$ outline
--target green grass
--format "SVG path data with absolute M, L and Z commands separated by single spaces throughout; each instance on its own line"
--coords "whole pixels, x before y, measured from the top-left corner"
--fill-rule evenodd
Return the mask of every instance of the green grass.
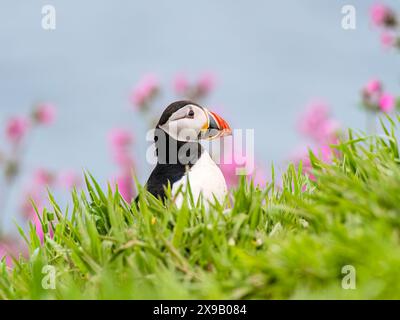
M 337 155 L 332 164 L 324 164 L 312 155 L 316 181 L 311 181 L 291 164 L 283 178 L 283 185 L 279 188 L 272 181 L 262 191 L 243 181 L 230 195 L 225 204 L 216 204 L 207 212 L 201 204 L 176 208 L 170 199 L 165 205 L 141 189 L 140 196 L 140 213 L 134 204 L 126 204 L 117 192 L 103 191 L 92 177 L 87 177 L 87 192 L 73 193 L 71 209 L 62 212 L 51 196 L 52 207 L 40 214 L 45 230 L 55 229 L 53 237 L 48 232 L 42 245 L 33 227 L 24 237 L 29 247 L 29 259 L 16 259 L 14 269 L 8 270 L 4 263 L 0 263 L 0 298 L 7 299 L 182 299 L 260 299 L 313 298 L 366 299 L 400 298 L 400 185 L 399 146 L 396 137 L 396 127 L 400 120 L 400 116 L 395 121 L 388 119 L 382 135 L 368 137 L 349 131 L 347 140 L 336 147 Z M 56 290 L 47 290 L 42 287 L 42 269 L 46 264 L 56 267 Z M 353 265 L 356 271 L 356 290 L 342 289 L 342 268 L 346 265 Z

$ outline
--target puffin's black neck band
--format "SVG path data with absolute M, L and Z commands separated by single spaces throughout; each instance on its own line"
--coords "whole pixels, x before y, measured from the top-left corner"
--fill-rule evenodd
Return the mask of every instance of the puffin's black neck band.
M 154 140 L 155 140 L 157 159 L 157 163 L 163 165 L 171 165 L 188 166 L 190 167 L 194 165 L 200 157 L 204 149 L 198 141 L 190 142 L 178 141 L 173 138 L 160 128 L 156 128 L 155 136 Z

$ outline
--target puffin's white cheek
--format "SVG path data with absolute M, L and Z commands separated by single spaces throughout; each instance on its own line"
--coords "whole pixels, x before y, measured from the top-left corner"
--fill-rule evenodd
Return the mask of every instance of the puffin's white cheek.
M 182 119 L 177 121 L 178 123 L 178 140 L 183 141 L 193 141 L 198 139 L 199 131 L 194 120 L 195 119 Z
M 197 127 L 193 127 L 194 122 L 193 119 L 182 119 L 174 121 L 168 122 L 160 127 L 173 138 L 179 141 L 194 141 L 198 140 L 198 138 L 200 131 Z
M 179 131 L 177 122 L 175 121 L 171 122 L 168 122 L 161 126 L 160 127 L 160 128 L 173 138 L 176 139 L 177 139 L 178 135 L 178 131 Z

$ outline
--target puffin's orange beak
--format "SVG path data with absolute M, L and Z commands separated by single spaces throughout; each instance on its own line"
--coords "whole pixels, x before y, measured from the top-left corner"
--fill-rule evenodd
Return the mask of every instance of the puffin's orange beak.
M 202 131 L 201 137 L 204 139 L 210 139 L 208 140 L 214 139 L 218 137 L 228 136 L 232 134 L 232 131 L 230 127 L 226 121 L 221 117 L 215 113 L 210 111 L 206 109 L 203 110 L 205 111 L 207 118 L 207 123 L 203 126 Z

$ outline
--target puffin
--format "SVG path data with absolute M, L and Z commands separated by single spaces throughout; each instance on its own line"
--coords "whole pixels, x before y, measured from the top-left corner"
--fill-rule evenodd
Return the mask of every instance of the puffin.
M 173 198 L 175 203 L 178 207 L 182 205 L 184 193 L 189 184 L 195 204 L 201 196 L 207 206 L 216 199 L 219 203 L 223 203 L 227 193 L 227 185 L 223 174 L 206 149 L 200 144 L 201 140 L 209 140 L 231 135 L 232 131 L 227 122 L 217 114 L 194 102 L 186 100 L 172 102 L 163 112 L 156 126 L 154 133 L 154 138 L 157 160 L 156 166 L 151 173 L 145 185 L 148 192 L 165 202 L 166 195 L 165 191 L 167 186 L 170 185 Z

